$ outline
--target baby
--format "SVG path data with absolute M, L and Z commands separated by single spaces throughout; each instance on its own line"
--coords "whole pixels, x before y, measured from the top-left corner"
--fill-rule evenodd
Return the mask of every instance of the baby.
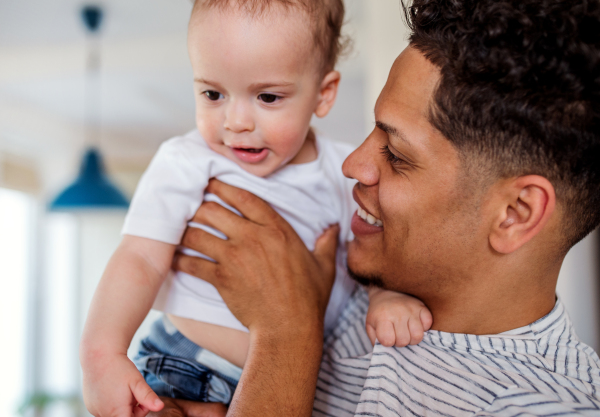
M 355 286 L 345 269 L 345 243 L 351 238 L 350 221 L 357 210 L 351 195 L 352 182 L 342 176 L 341 165 L 352 148 L 317 136 L 310 127 L 311 116 L 325 117 L 335 102 L 340 75 L 333 67 L 342 48 L 340 33 L 344 15 L 343 0 L 196 0 L 189 25 L 188 47 L 193 70 L 197 130 L 164 142 L 140 181 L 124 225 L 123 240 L 108 265 L 94 296 L 81 343 L 84 395 L 87 408 L 96 416 L 141 416 L 164 407 L 157 395 L 229 404 L 242 371 L 249 344 L 248 330 L 231 314 L 213 286 L 199 279 L 170 269 L 171 261 L 187 225 L 202 202 L 220 200 L 204 191 L 211 177 L 247 190 L 267 201 L 291 224 L 310 250 L 324 229 L 337 222 L 341 227 L 336 277 L 325 318 L 325 332 L 332 329 Z M 417 343 L 431 324 L 431 315 L 420 301 L 405 295 L 373 289 L 367 324 L 368 337 L 390 346 Z M 132 336 L 153 305 L 166 314 L 153 325 L 150 335 L 143 340 L 134 365 L 126 355 Z M 384 228 L 384 223 L 358 210 L 363 220 Z M 203 225 L 191 224 L 224 238 L 220 232 Z

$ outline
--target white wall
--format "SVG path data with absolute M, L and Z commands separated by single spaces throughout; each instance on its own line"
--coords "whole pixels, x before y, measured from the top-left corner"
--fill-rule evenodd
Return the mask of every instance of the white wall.
M 81 374 L 78 357 L 78 348 L 82 328 L 94 291 L 108 261 L 120 241 L 120 231 L 124 218 L 124 211 L 108 212 L 82 212 L 77 214 L 61 213 L 48 213 L 43 216 L 42 221 L 44 232 L 42 249 L 44 253 L 43 276 L 40 284 L 42 288 L 42 304 L 38 307 L 40 311 L 39 338 L 36 343 L 41 352 L 39 379 L 36 389 L 52 395 L 70 396 L 79 394 L 81 385 Z M 52 406 L 46 416 L 69 417 L 77 414 L 66 404 L 62 403 Z
M 597 230 L 573 247 L 564 260 L 559 277 L 557 288 L 557 294 L 564 303 L 573 322 L 577 333 L 581 340 L 592 347 L 598 352 L 600 351 L 600 308 L 599 303 L 600 295 L 598 259 L 600 255 L 600 248 L 598 244 L 599 237 Z
M 365 108 L 365 119 L 369 134 L 374 126 L 374 109 L 375 103 L 381 91 L 387 80 L 389 72 L 396 58 L 408 44 L 407 40 L 409 32 L 404 22 L 399 0 L 378 0 L 369 2 L 369 6 L 366 10 L 366 27 L 363 50 L 366 55 L 366 84 L 367 88 Z
M 2 291 L 0 291 L 0 328 L 2 339 L 0 346 L 0 351 L 3 361 L 0 383 L 0 415 L 4 417 L 18 417 L 17 411 L 24 399 L 28 374 L 29 350 L 27 344 L 28 331 L 27 325 L 30 320 L 27 303 L 32 301 L 29 296 L 30 292 L 31 258 L 31 252 L 32 241 L 30 232 L 32 228 L 31 222 L 34 206 L 33 199 L 23 193 L 0 188 L 0 279 L 2 283 Z

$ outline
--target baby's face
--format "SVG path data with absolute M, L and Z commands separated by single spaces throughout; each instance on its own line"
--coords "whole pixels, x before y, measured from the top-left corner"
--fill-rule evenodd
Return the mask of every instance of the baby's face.
M 297 154 L 306 154 L 304 146 L 314 146 L 306 141 L 311 117 L 319 102 L 320 90 L 319 63 L 314 49 L 308 18 L 298 11 L 271 10 L 259 17 L 251 17 L 238 12 L 210 9 L 196 12 L 191 20 L 188 41 L 189 53 L 194 75 L 197 127 L 211 149 L 235 162 L 248 172 L 258 176 L 266 176 L 288 163 L 306 161 L 293 161 Z

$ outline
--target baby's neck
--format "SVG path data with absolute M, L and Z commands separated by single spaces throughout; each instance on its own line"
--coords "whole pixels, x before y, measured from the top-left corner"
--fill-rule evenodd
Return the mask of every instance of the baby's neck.
M 296 155 L 288 164 L 301 164 L 311 162 L 317 159 L 318 155 L 316 144 L 316 138 L 312 128 L 311 128 L 308 133 L 305 141 L 300 150 Z

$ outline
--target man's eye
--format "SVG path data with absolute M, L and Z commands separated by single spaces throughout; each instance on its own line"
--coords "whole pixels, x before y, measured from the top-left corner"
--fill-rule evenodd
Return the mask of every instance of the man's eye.
M 211 90 L 208 90 L 202 93 L 211 101 L 215 101 L 219 100 L 222 96 L 219 92 Z
M 280 97 L 274 94 L 263 93 L 258 96 L 259 100 L 263 101 L 265 103 L 269 104 L 273 103 L 279 99 Z
M 391 165 L 397 168 L 398 167 L 402 166 L 407 165 L 406 161 L 398 157 L 393 153 L 389 150 L 388 146 L 384 145 L 382 146 L 381 147 L 381 153 Z

